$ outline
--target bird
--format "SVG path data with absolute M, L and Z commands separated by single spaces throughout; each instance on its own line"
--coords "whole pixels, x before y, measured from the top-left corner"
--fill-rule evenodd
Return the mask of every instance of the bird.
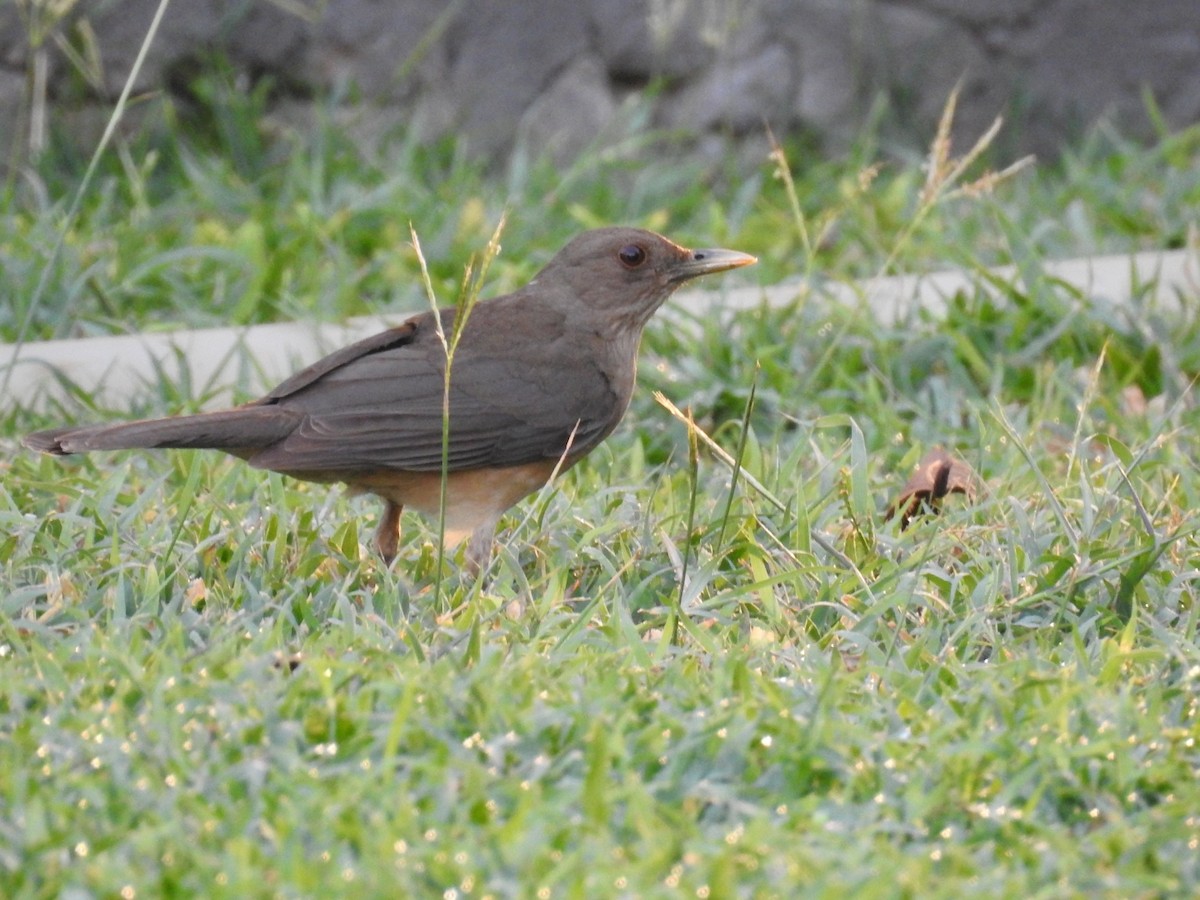
M 454 333 L 458 308 L 430 310 L 330 354 L 288 378 L 260 398 L 231 409 L 117 423 L 59 427 L 26 435 L 26 447 L 56 456 L 104 450 L 173 448 L 218 449 L 246 461 L 250 466 L 311 482 L 346 484 L 353 493 L 373 493 L 385 502 L 373 542 L 388 567 L 399 552 L 401 513 L 407 507 L 438 521 L 445 466 L 444 542 L 450 550 L 466 538 L 466 566 L 477 573 L 491 558 L 496 525 L 504 512 L 595 449 L 619 424 L 632 398 L 641 333 L 651 317 L 680 285 L 694 278 L 753 264 L 755 256 L 727 249 L 689 250 L 654 232 L 630 227 L 605 227 L 576 234 L 523 288 L 476 303 L 466 315 L 451 357 L 447 390 L 447 336 Z M 448 398 L 448 436 L 442 431 Z

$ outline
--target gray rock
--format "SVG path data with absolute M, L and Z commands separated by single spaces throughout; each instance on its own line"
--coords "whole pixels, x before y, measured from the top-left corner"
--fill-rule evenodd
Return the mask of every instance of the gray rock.
M 335 0 L 327 5 L 320 19 L 312 28 L 309 53 L 312 76 L 317 84 L 341 86 L 352 85 L 365 97 L 383 100 L 407 99 L 419 91 L 420 86 L 444 77 L 449 65 L 444 42 L 440 40 L 449 24 L 456 7 L 463 7 L 461 2 L 439 5 L 418 3 L 397 3 L 390 0 Z
M 492 154 L 513 140 L 515 124 L 567 65 L 588 49 L 587 21 L 581 5 L 553 0 L 525 0 L 520 4 L 497 3 L 492 0 L 472 0 L 457 19 L 448 36 L 450 44 L 449 96 L 458 112 L 456 119 L 461 134 L 473 148 Z
M 376 123 L 405 123 L 420 139 L 455 133 L 479 154 L 504 155 L 518 139 L 530 151 L 541 147 L 562 161 L 608 130 L 622 103 L 651 83 L 662 88 L 647 95 L 656 122 L 697 133 L 758 135 L 765 120 L 779 133 L 803 125 L 837 144 L 851 140 L 880 96 L 890 99 L 891 126 L 916 143 L 927 141 L 950 90 L 961 81 L 958 140 L 973 138 L 1001 111 L 1008 113 L 1010 144 L 1051 152 L 1076 129 L 1104 115 L 1135 134 L 1152 134 L 1142 91 L 1151 93 L 1169 126 L 1182 127 L 1200 120 L 1200 0 L 780 0 L 339 0 L 295 6 L 313 14 L 301 16 L 274 0 L 191 0 L 171 4 L 134 88 L 144 93 L 173 90 L 210 51 L 224 52 L 247 85 L 266 75 L 277 85 L 273 115 L 286 108 L 289 121 L 314 97 L 327 92 L 355 99 Z M 77 4 L 59 28 L 77 43 L 76 23 L 85 18 L 96 38 L 103 66 L 103 88 L 90 101 L 80 93 L 82 81 L 52 39 L 45 43 L 54 122 L 78 121 L 80 105 L 107 109 L 128 76 L 159 0 L 111 0 Z M 0 133 L 13 133 L 32 56 L 15 3 L 0 3 Z
M 604 133 L 613 122 L 617 111 L 617 104 L 609 87 L 607 73 L 598 55 L 586 55 L 565 69 L 525 112 L 519 124 L 517 141 L 530 156 L 542 151 L 561 164 L 566 164 Z
M 713 67 L 709 72 L 686 87 L 666 106 L 667 122 L 674 127 L 700 132 L 716 129 L 730 130 L 736 133 L 759 131 L 781 110 L 785 110 L 797 87 L 797 74 L 792 55 L 780 44 L 769 45 L 753 56 L 725 59 Z
M 685 79 L 703 72 L 716 56 L 719 44 L 729 22 L 725 4 L 697 3 L 690 0 L 592 0 L 589 12 L 597 49 L 615 80 L 631 84 L 645 83 L 655 78 Z

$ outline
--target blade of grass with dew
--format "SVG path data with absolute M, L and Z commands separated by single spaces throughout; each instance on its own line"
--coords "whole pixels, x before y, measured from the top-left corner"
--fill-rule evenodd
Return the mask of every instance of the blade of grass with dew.
M 699 474 L 699 448 L 695 430 L 689 428 L 688 437 L 688 458 L 689 492 L 685 535 L 684 536 L 679 589 L 676 595 L 669 628 L 664 630 L 664 635 L 669 629 L 670 635 L 670 643 L 675 644 L 678 638 L 679 619 L 683 614 L 684 598 L 688 583 L 689 565 L 692 555 L 693 533 L 695 525 L 695 513 L 699 488 L 698 484 Z M 690 421 L 692 417 L 690 407 L 686 412 Z
M 750 421 L 754 406 L 760 370 L 760 366 L 756 363 L 748 397 L 744 409 L 741 425 L 741 432 L 735 458 L 735 465 L 732 471 L 730 484 L 715 546 L 716 555 L 722 554 L 723 543 L 736 492 L 738 479 L 742 469 L 742 465 L 750 428 Z
M 697 438 L 726 465 L 732 470 L 737 464 L 733 457 L 698 426 L 690 416 L 681 410 L 661 392 L 655 390 L 653 398 L 670 413 L 687 427 L 689 432 L 695 432 Z M 776 496 L 750 473 L 742 472 L 742 478 L 773 506 L 781 512 L 787 512 L 787 505 Z
M 1068 539 L 1073 551 L 1078 552 L 1079 546 L 1079 536 L 1051 485 L 1041 470 L 1028 446 L 1019 436 L 998 401 L 993 401 L 992 412 L 994 418 L 1025 460 L 1030 470 L 1042 488 L 1043 494 L 1048 501 L 1065 535 Z
M 538 492 L 538 500 L 528 505 L 526 513 L 514 528 L 514 533 L 518 533 L 531 525 L 539 502 L 546 496 L 548 492 L 555 489 L 553 486 L 568 459 L 582 421 L 578 419 L 568 436 L 563 452 L 559 457 L 546 482 Z M 489 559 L 488 570 L 494 561 Z
M 661 392 L 655 391 L 653 395 L 655 400 L 686 426 L 690 431 L 694 430 L 699 440 L 705 444 L 719 460 L 732 469 L 735 463 L 732 457 L 691 419 L 681 411 Z M 819 534 L 810 532 L 811 539 L 853 574 L 869 597 L 875 597 L 872 588 L 865 576 L 853 561 Z M 743 480 L 781 512 L 788 513 L 788 507 L 754 477 L 743 471 Z M 764 527 L 765 532 L 780 551 L 796 566 L 801 566 L 801 562 L 783 540 L 770 529 Z

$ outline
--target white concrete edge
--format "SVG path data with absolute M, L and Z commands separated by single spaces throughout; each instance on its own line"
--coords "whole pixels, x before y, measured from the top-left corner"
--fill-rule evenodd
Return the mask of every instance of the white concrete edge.
M 0 398 L 0 411 L 21 407 L 39 410 L 77 405 L 68 384 L 87 395 L 100 408 L 120 409 L 152 394 L 162 381 L 190 381 L 190 392 L 210 408 L 229 404 L 235 384 L 250 396 L 268 389 L 292 372 L 340 346 L 402 321 L 420 309 L 385 317 L 359 317 L 342 324 L 292 323 L 51 341 L 0 346 L 0 384 L 9 368 L 7 391 Z M 1087 297 L 1102 299 L 1115 306 L 1131 304 L 1136 296 L 1153 301 L 1164 315 L 1195 309 L 1200 302 L 1200 248 L 1096 257 L 1047 263 L 1042 270 Z M 949 271 L 920 276 L 907 275 L 870 279 L 856 284 L 827 283 L 814 291 L 842 303 L 864 305 L 877 322 L 888 325 L 902 322 L 919 310 L 935 317 L 944 314 L 950 299 L 959 291 L 972 291 L 978 286 L 997 294 L 998 290 L 978 273 Z M 721 291 L 690 290 L 676 294 L 667 307 L 696 314 L 790 304 L 805 289 L 802 282 L 788 282 L 770 287 L 744 287 Z M 1015 267 L 1005 267 L 988 273 L 1002 283 L 1019 278 Z

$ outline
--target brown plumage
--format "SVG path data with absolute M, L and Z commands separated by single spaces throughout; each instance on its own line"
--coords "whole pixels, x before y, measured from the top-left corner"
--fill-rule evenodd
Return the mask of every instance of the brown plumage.
M 454 356 L 450 389 L 446 537 L 451 546 L 469 534 L 468 561 L 478 568 L 490 553 L 494 525 L 506 509 L 544 484 L 560 461 L 564 470 L 596 447 L 618 425 L 632 395 L 640 335 L 649 318 L 684 280 L 753 263 L 754 257 L 728 250 L 687 250 L 652 232 L 628 228 L 607 228 L 585 232 L 568 243 L 523 289 L 478 303 L 470 314 Z M 55 455 L 130 448 L 214 448 L 236 455 L 253 466 L 316 482 L 338 482 L 381 496 L 387 505 L 375 538 L 380 553 L 389 563 L 395 555 L 403 506 L 437 517 L 441 483 L 445 354 L 432 311 L 333 353 L 296 374 L 257 401 L 226 411 L 115 424 L 56 428 L 27 436 L 28 447 Z M 446 334 L 453 328 L 454 309 L 439 312 Z

